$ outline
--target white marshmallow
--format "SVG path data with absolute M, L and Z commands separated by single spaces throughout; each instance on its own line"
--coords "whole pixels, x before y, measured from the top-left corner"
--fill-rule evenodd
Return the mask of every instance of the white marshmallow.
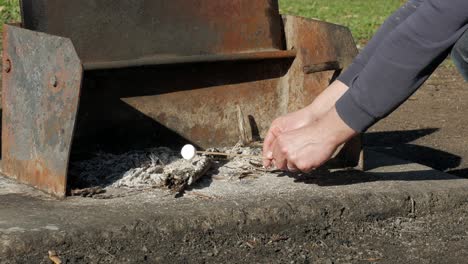
M 182 148 L 181 153 L 182 157 L 186 160 L 190 160 L 194 158 L 196 155 L 196 149 L 193 145 L 187 144 Z

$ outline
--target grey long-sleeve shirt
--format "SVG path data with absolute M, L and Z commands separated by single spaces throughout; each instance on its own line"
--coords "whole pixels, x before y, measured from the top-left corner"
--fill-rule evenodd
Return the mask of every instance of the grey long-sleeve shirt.
M 348 85 L 350 89 L 337 101 L 336 108 L 339 115 L 350 127 L 359 132 L 363 132 L 380 119 L 388 115 L 402 103 L 424 83 L 442 61 L 446 58 L 454 44 L 468 28 L 468 0 L 410 0 L 401 8 L 390 17 L 352 64 L 338 79 Z

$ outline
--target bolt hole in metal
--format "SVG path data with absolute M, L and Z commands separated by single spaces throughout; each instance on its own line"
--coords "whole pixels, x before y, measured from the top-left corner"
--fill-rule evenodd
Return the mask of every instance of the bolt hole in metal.
M 50 78 L 50 83 L 49 81 L 50 86 L 51 86 L 55 88 L 58 86 L 58 81 L 56 76 L 55 75 Z
M 5 69 L 4 69 L 6 73 L 12 72 L 11 71 L 11 61 L 10 59 L 6 59 L 5 62 Z

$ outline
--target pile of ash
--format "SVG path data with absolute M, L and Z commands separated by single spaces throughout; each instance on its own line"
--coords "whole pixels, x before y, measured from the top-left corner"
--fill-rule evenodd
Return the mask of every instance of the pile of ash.
M 250 175 L 258 175 L 267 172 L 263 168 L 262 162 L 261 158 L 255 159 L 243 156 L 234 156 L 227 159 L 218 159 L 213 161 L 212 169 L 208 172 L 213 176 L 221 177 L 229 179 L 236 179 L 243 178 Z M 239 144 L 233 147 L 218 148 L 208 149 L 208 151 L 225 153 L 230 154 L 237 154 L 251 156 L 256 156 L 261 157 L 261 149 L 259 146 L 255 147 L 245 147 Z
M 121 154 L 98 153 L 91 159 L 71 163 L 70 174 L 78 191 L 71 193 L 80 195 L 89 193 L 81 190 L 93 188 L 100 193 L 103 189 L 112 188 L 140 189 L 155 188 L 167 188 L 176 192 L 181 192 L 188 186 L 192 185 L 203 176 L 220 177 L 228 179 L 237 179 L 247 177 L 253 174 L 258 175 L 265 172 L 262 168 L 261 159 L 256 160 L 243 157 L 236 157 L 229 159 L 200 155 L 189 161 L 182 159 L 179 153 L 163 146 L 142 151 L 133 151 Z M 208 149 L 208 151 L 222 152 L 231 154 L 260 155 L 262 151 L 257 147 L 246 147 L 236 146 L 231 148 Z

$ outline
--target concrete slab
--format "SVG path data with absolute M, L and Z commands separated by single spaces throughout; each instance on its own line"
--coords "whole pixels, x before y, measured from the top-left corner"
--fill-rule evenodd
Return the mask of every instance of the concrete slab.
M 164 190 L 152 190 L 114 199 L 96 199 L 72 197 L 61 202 L 28 187 L 22 186 L 4 178 L 0 178 L 0 263 L 18 263 L 44 261 L 48 249 L 56 249 L 63 253 L 80 251 L 84 258 L 72 262 L 80 263 L 91 262 L 85 256 L 95 256 L 97 260 L 107 257 L 115 261 L 115 255 L 104 249 L 100 250 L 100 244 L 119 252 L 131 252 L 132 258 L 119 258 L 120 263 L 139 263 L 148 244 L 152 244 L 155 250 L 161 246 L 158 241 L 172 241 L 169 247 L 173 249 L 178 247 L 177 241 L 216 230 L 247 232 L 251 230 L 280 230 L 288 226 L 306 223 L 319 226 L 323 223 L 362 221 L 398 216 L 423 215 L 433 212 L 452 210 L 468 203 L 468 180 L 449 175 L 418 164 L 414 164 L 376 152 L 366 151 L 369 169 L 366 173 L 353 171 L 316 172 L 306 177 L 295 177 L 291 175 L 270 176 L 236 181 L 205 179 L 179 199 Z M 161 251 L 159 259 L 152 259 L 152 263 L 166 260 L 166 254 Z

